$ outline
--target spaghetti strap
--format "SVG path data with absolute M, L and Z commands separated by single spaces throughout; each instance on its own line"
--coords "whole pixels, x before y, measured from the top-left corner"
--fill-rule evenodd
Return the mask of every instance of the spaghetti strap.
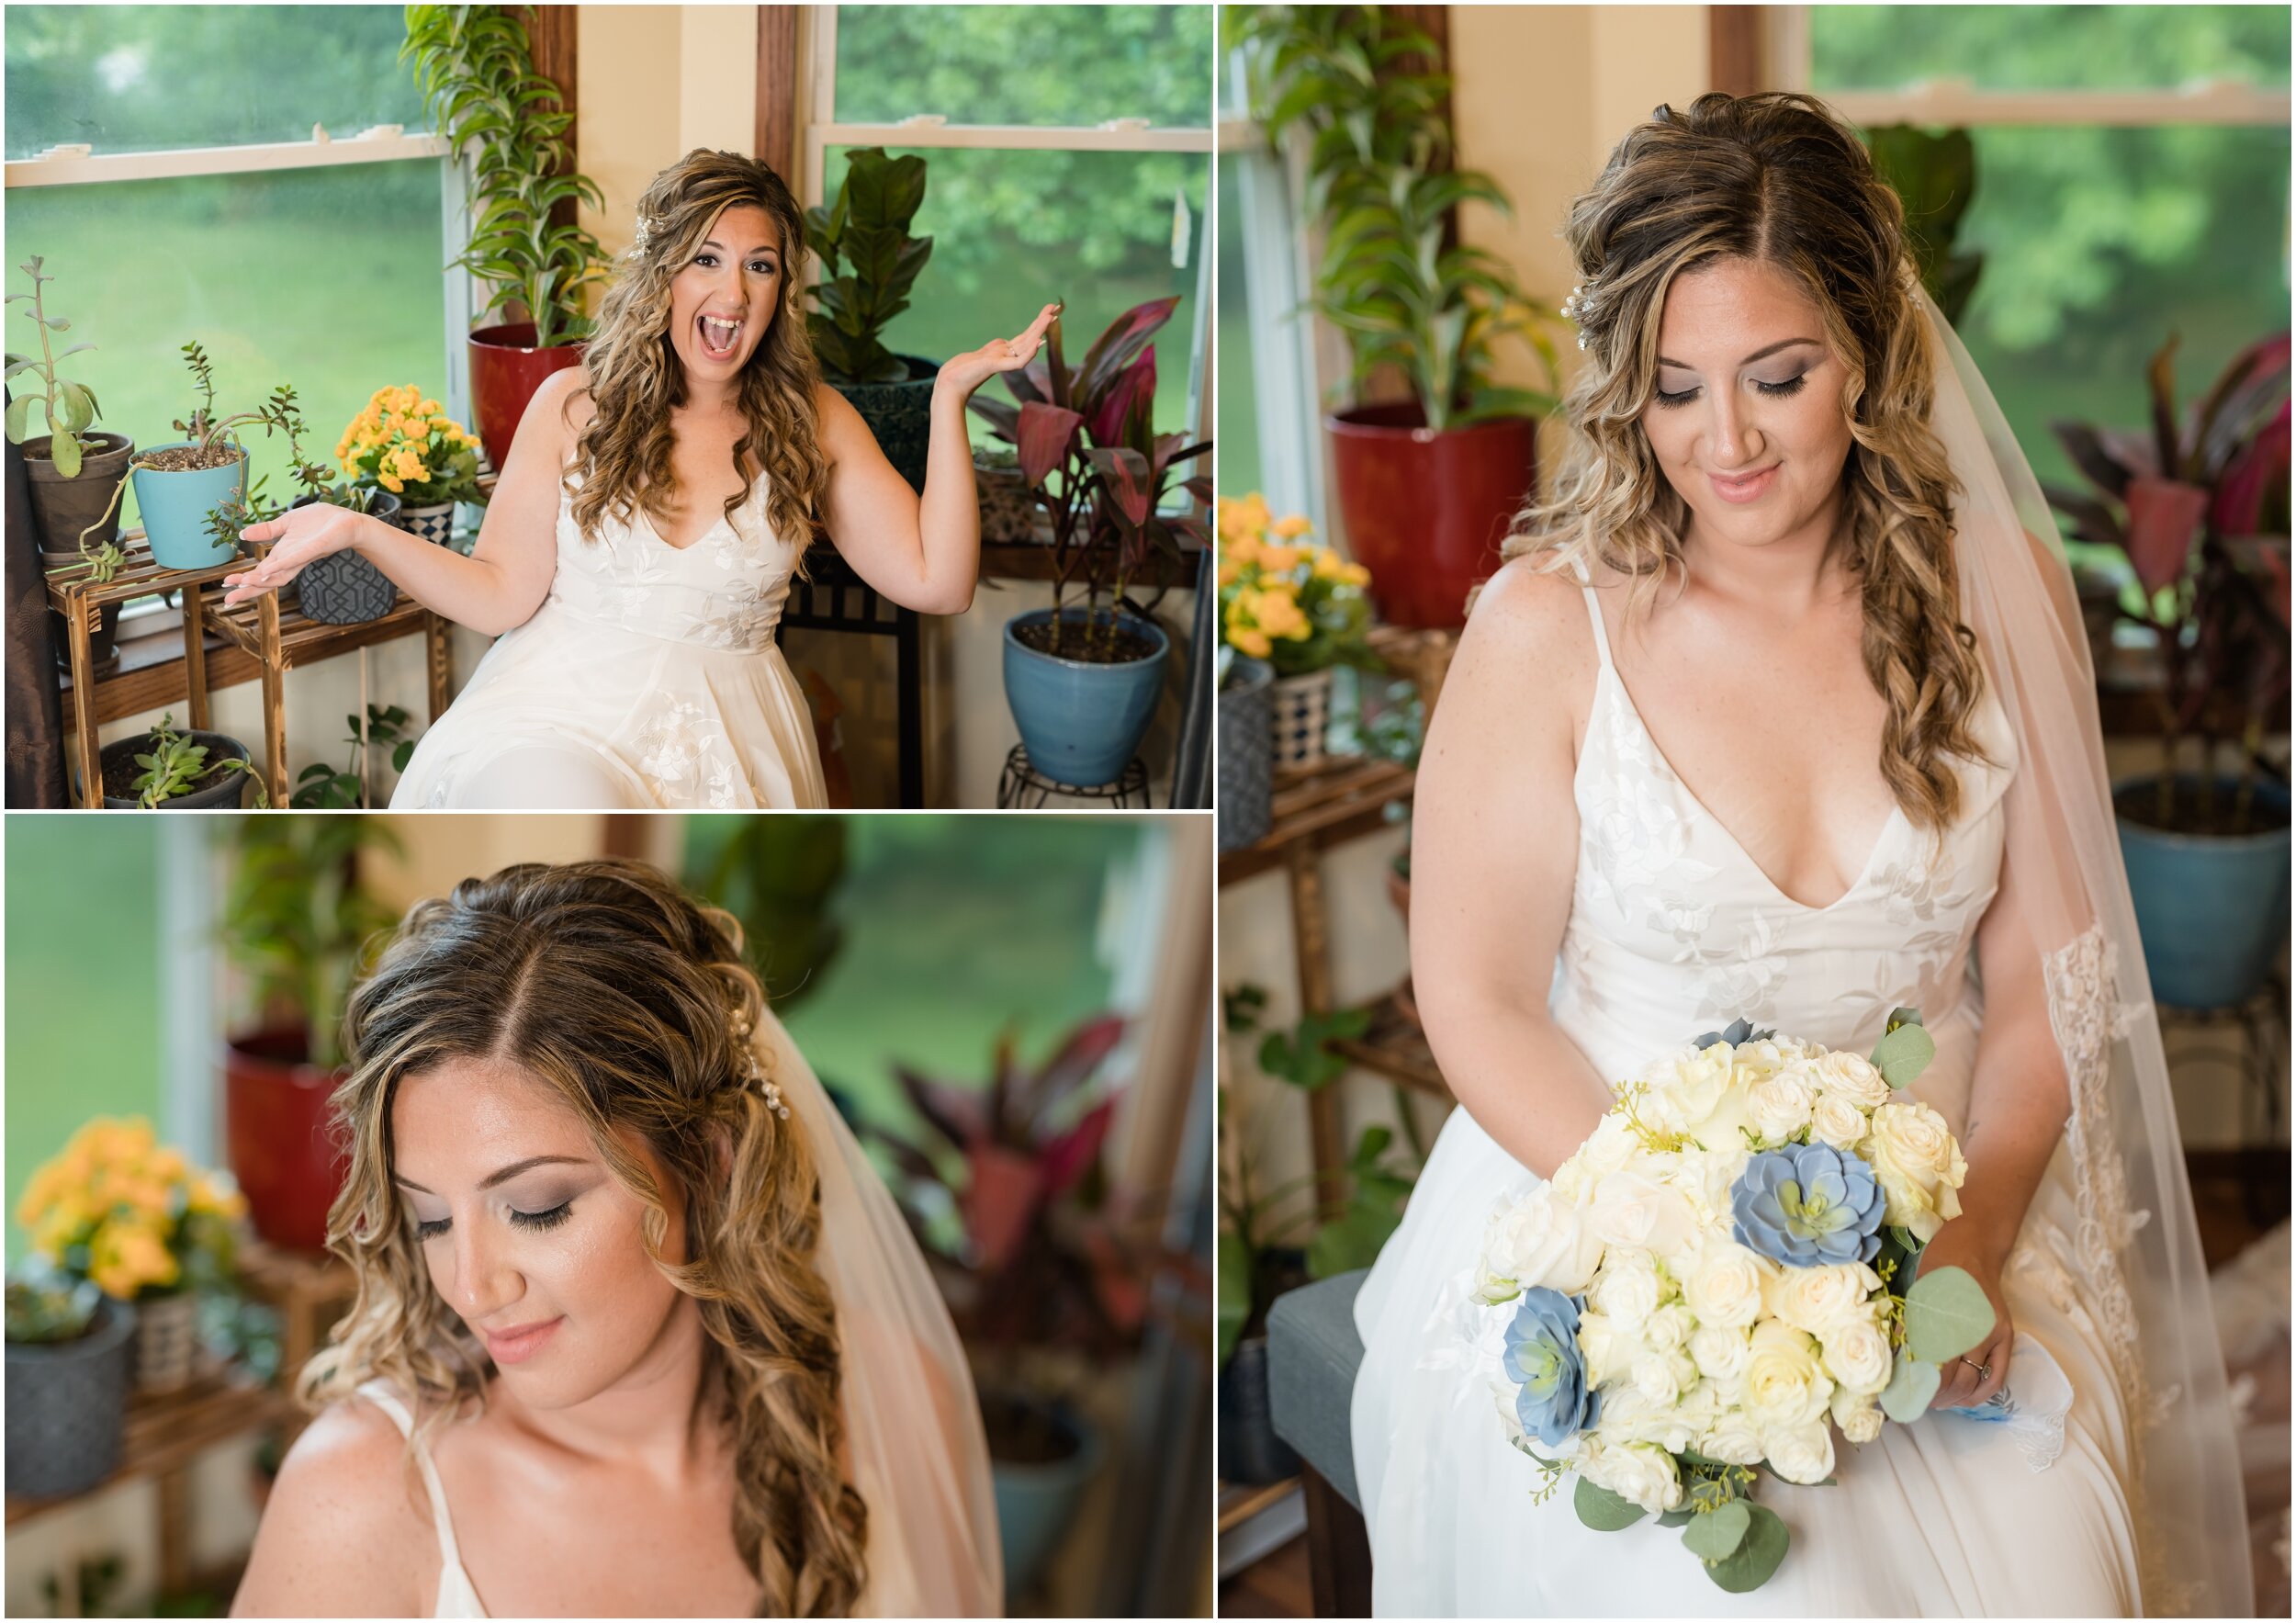
M 1610 667 L 1612 660 L 1604 618 L 1595 589 L 1588 580 L 1581 565 L 1580 574 L 1581 591 L 1588 609 L 1600 664 L 1604 667 Z
M 434 1526 L 445 1568 L 450 1571 L 460 1569 L 459 1556 L 443 1488 L 427 1448 L 417 1442 L 414 1450 L 417 1463 L 432 1502 Z M 397 1393 L 379 1378 L 361 1385 L 357 1392 L 390 1417 L 403 1435 L 412 1439 L 414 1425 L 411 1414 Z

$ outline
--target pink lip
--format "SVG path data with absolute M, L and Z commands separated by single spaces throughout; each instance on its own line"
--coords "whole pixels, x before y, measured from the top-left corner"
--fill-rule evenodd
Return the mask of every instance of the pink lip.
M 1779 465 L 1773 465 L 1755 474 L 1736 479 L 1727 479 L 1722 476 L 1709 474 L 1710 482 L 1716 494 L 1727 502 L 1742 504 L 1759 500 L 1772 485 Z
M 497 1364 L 503 1365 L 523 1362 L 539 1351 L 564 1319 L 560 1317 L 507 1335 L 486 1333 L 484 1336 L 490 1354 Z

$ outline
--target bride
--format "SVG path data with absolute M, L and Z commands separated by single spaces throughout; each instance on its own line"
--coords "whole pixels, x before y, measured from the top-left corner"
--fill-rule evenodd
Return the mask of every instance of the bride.
M 329 1247 L 356 1272 L 356 1302 L 298 1377 L 298 1397 L 320 1413 L 284 1460 L 232 1610 L 241 1616 L 988 1616 L 1001 1609 L 1001 1559 L 985 1442 L 963 1353 L 927 1268 L 884 1186 L 762 997 L 734 921 L 636 862 L 517 865 L 415 907 L 348 1009 L 349 1073 L 332 1100 L 350 1171 L 329 1218 Z
M 1568 402 L 1572 447 L 1549 500 L 1527 512 L 1469 619 L 1428 738 L 1414 802 L 1412 965 L 1428 1037 L 1458 1100 L 1355 1309 L 1367 1350 L 1352 1403 L 1354 1448 L 1382 1615 L 2246 1615 L 2251 1587 L 2231 1421 L 2158 1033 L 2112 825 L 2087 648 L 2048 510 L 1978 376 L 1918 284 L 1895 197 L 1849 130 L 1806 96 L 1711 95 L 1634 130 L 1570 218 L 1584 366 Z M 1828 1045 L 1870 1051 L 1895 1005 L 1920 1009 L 1939 1053 L 1914 1091 L 1953 1122 L 1969 1163 L 1961 1205 L 1922 1261 L 1967 1268 L 1994 1302 L 1996 1330 L 1949 1375 L 1929 1415 L 1840 1451 L 1834 1486 L 1762 1485 L 1794 1547 L 1765 1587 L 1730 1595 L 1655 1521 L 1599 1534 L 1578 1523 L 1567 1491 L 1534 1507 L 1538 1469 L 1508 1443 L 1480 1367 L 1469 1290 L 1489 1213 L 1572 1154 L 1610 1103 L 1606 1083 L 1738 1017 Z M 2056 1380 L 2072 1388 L 2060 1437 L 1945 1413 Z
M 393 808 L 818 807 L 827 800 L 808 708 L 772 637 L 787 592 L 819 522 L 861 579 L 894 603 L 928 614 L 962 614 L 978 575 L 978 518 L 964 403 L 984 381 L 1030 361 L 1056 311 L 1048 306 L 1022 333 L 948 360 L 934 381 L 929 474 L 921 499 L 886 460 L 856 410 L 819 378 L 801 308 L 805 237 L 802 209 L 771 168 L 734 153 L 697 150 L 654 178 L 639 202 L 636 242 L 619 267 L 581 365 L 551 374 L 527 408 L 468 558 L 345 509 L 315 503 L 242 532 L 246 540 L 275 543 L 260 563 L 227 579 L 226 607 L 283 586 L 313 559 L 353 547 L 426 607 L 498 638 L 452 706 L 422 737 L 398 783 Z

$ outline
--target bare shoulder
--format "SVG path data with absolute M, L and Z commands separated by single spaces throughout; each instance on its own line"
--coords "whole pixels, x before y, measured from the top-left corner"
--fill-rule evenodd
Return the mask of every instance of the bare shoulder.
M 1463 676 L 1472 691 L 1484 691 L 1519 715 L 1526 707 L 1555 716 L 1570 716 L 1586 708 L 1598 662 L 1583 591 L 1570 575 L 1541 570 L 1526 557 L 1507 562 L 1482 588 L 1470 613 L 1445 692 L 1446 699 Z
M 233 1603 L 234 1616 L 413 1616 L 428 1610 L 419 1586 L 426 1548 L 433 1542 L 431 1524 L 407 1491 L 403 1436 L 390 1416 L 362 1398 L 332 1403 L 303 1431 L 287 1455 L 264 1510 L 248 1567 Z
M 562 438 L 569 449 L 595 414 L 595 403 L 588 388 L 588 372 L 580 365 L 562 367 L 549 374 L 536 389 L 526 411 L 528 421 L 538 417 L 546 422 L 553 436 Z

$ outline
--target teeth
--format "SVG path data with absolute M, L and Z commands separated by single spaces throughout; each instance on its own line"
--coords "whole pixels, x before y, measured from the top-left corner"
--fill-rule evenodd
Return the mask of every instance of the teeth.
M 737 321 L 729 321 L 706 316 L 702 317 L 703 334 L 705 341 L 711 347 L 721 351 L 730 349 L 736 342 L 742 323 Z

